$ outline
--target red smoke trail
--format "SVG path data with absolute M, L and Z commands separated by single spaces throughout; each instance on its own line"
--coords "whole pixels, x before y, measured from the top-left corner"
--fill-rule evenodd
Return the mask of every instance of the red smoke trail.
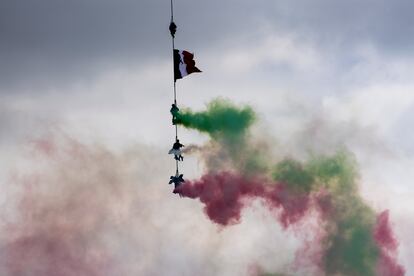
M 317 211 L 320 218 L 325 221 L 334 221 L 335 208 L 330 193 L 324 189 L 315 193 L 302 193 L 291 191 L 282 183 L 272 182 L 265 179 L 245 177 L 228 172 L 223 172 L 216 174 L 208 174 L 195 181 L 188 181 L 175 190 L 182 196 L 194 199 L 198 199 L 205 205 L 204 209 L 209 218 L 216 223 L 225 226 L 231 225 L 240 222 L 242 208 L 246 206 L 252 198 L 261 198 L 268 209 L 276 213 L 279 221 L 286 228 L 300 220 L 312 210 Z M 402 276 L 406 274 L 403 267 L 397 263 L 396 254 L 398 244 L 389 225 L 388 212 L 386 211 L 378 215 L 376 226 L 372 230 L 372 234 L 380 254 L 377 264 L 377 276 Z M 321 268 L 321 261 L 324 250 L 320 247 L 326 233 L 322 231 L 315 236 L 315 240 L 306 245 L 298 256 L 302 261 L 310 259 L 317 267 Z
M 249 204 L 249 201 L 256 198 L 262 199 L 266 207 L 270 210 L 285 229 L 303 219 L 315 206 L 314 210 L 318 211 L 322 218 L 326 218 L 331 212 L 332 206 L 329 195 L 325 192 L 313 193 L 315 194 L 294 192 L 288 189 L 284 183 L 272 182 L 262 178 L 254 178 L 238 175 L 228 172 L 222 172 L 217 174 L 208 174 L 195 181 L 187 181 L 182 186 L 178 187 L 176 191 L 182 196 L 194 199 L 198 198 L 205 205 L 204 209 L 209 218 L 219 225 L 226 226 L 240 222 L 242 208 Z M 306 242 L 304 247 L 298 252 L 293 268 L 298 269 L 306 267 L 318 272 L 321 271 L 321 261 L 323 254 L 321 247 L 321 242 L 326 232 L 321 229 L 312 229 L 316 231 L 314 240 Z M 250 275 L 258 275 L 261 273 L 253 273 Z M 318 275 L 318 273 L 312 273 L 312 275 Z
M 380 250 L 380 259 L 377 268 L 378 275 L 383 276 L 401 276 L 405 275 L 405 271 L 403 267 L 397 263 L 396 256 L 397 249 L 398 243 L 393 234 L 389 221 L 389 211 L 384 211 L 378 215 L 376 225 L 374 231 L 374 237 L 377 244 Z
M 211 220 L 221 225 L 226 226 L 240 222 L 241 209 L 246 205 L 248 199 L 259 198 L 263 199 L 268 208 L 273 211 L 280 211 L 279 216 L 279 220 L 285 228 L 301 219 L 306 214 L 310 207 L 310 199 L 309 195 L 294 194 L 288 191 L 282 183 L 270 183 L 264 179 L 244 177 L 227 172 L 223 172 L 216 174 L 209 174 L 205 175 L 199 180 L 187 182 L 176 190 L 182 196 L 192 198 L 199 198 L 200 201 L 205 204 L 205 212 Z
M 105 242 L 105 232 L 108 227 L 107 221 L 113 222 L 117 214 L 118 202 L 124 200 L 122 187 L 123 175 L 117 166 L 119 163 L 115 156 L 99 148 L 88 148 L 74 141 L 64 140 L 62 148 L 49 139 L 33 141 L 35 159 L 46 166 L 44 170 L 15 175 L 11 183 L 19 189 L 16 200 L 14 220 L 5 224 L 4 237 L 0 241 L 0 275 L 19 276 L 37 275 L 48 276 L 64 276 L 85 275 L 89 276 L 120 275 L 113 272 L 113 257 Z
M 85 209 L 92 207 L 92 204 L 80 202 L 86 199 L 90 201 L 89 196 L 85 198 L 83 194 L 78 194 L 79 200 L 74 199 L 68 200 L 62 195 L 62 202 L 51 203 L 49 198 L 41 197 L 36 190 L 39 186 L 39 178 L 35 176 L 22 181 L 26 186 L 24 192 L 24 197 L 21 202 L 20 207 L 22 222 L 8 225 L 8 242 L 0 248 L 3 257 L 1 266 L 6 268 L 8 275 L 13 276 L 33 275 L 56 276 L 62 276 L 85 275 L 92 276 L 107 275 L 103 273 L 109 270 L 109 257 L 99 242 L 91 238 L 94 234 L 89 232 L 97 229 L 98 220 L 91 216 L 90 211 Z

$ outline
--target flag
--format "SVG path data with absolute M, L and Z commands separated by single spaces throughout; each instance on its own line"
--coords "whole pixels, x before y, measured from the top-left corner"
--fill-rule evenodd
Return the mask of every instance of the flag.
M 183 77 L 195 72 L 202 72 L 196 67 L 195 66 L 194 55 L 191 53 L 187 51 L 174 49 L 174 78 L 175 80 L 183 78 Z

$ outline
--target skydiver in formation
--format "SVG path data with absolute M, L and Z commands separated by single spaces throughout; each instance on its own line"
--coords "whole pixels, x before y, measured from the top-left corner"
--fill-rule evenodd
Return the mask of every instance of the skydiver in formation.
M 179 109 L 176 104 L 172 104 L 172 108 L 171 106 L 170 112 L 172 115 L 172 124 L 175 125 L 176 125 L 176 124 L 178 120 L 177 121 L 177 117 L 179 110 Z
M 169 26 L 170 33 L 173 38 L 175 38 L 175 35 L 177 28 L 176 24 L 172 21 L 171 22 Z
M 174 189 L 173 193 L 178 193 L 178 191 L 176 190 L 181 184 L 185 182 L 185 180 L 183 178 L 183 174 L 179 174 L 178 169 L 175 176 L 170 176 L 170 179 L 169 184 L 175 183 L 174 184 Z
M 178 161 L 183 161 L 183 157 L 182 155 L 181 148 L 185 146 L 179 142 L 179 139 L 176 139 L 176 141 L 173 145 L 171 150 L 167 153 L 170 154 L 174 154 L 174 159 Z

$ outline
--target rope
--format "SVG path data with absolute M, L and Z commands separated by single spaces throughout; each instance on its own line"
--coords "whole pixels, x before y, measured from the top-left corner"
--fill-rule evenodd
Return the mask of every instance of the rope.
M 173 22 L 173 13 L 174 15 L 173 10 L 173 0 L 171 0 L 171 22 Z
M 172 44 L 173 62 L 173 83 L 174 99 L 174 103 L 177 107 L 177 101 L 176 82 L 175 77 L 174 58 L 174 54 L 175 44 L 174 35 L 172 35 Z M 172 24 L 174 19 L 173 0 L 170 1 L 171 13 L 171 22 Z M 178 139 L 178 127 L 176 123 L 175 125 L 175 141 L 179 140 Z M 176 175 L 178 175 L 179 169 L 179 163 L 177 159 L 176 161 Z

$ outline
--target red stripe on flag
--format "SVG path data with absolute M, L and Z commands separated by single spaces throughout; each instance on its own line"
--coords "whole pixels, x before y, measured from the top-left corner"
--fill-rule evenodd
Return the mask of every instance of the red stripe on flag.
M 193 54 L 189 52 L 184 50 L 183 52 L 182 50 L 183 59 L 185 60 L 183 60 L 186 65 L 187 73 L 190 74 L 196 72 L 203 72 L 196 67 L 195 66 L 194 56 Z

